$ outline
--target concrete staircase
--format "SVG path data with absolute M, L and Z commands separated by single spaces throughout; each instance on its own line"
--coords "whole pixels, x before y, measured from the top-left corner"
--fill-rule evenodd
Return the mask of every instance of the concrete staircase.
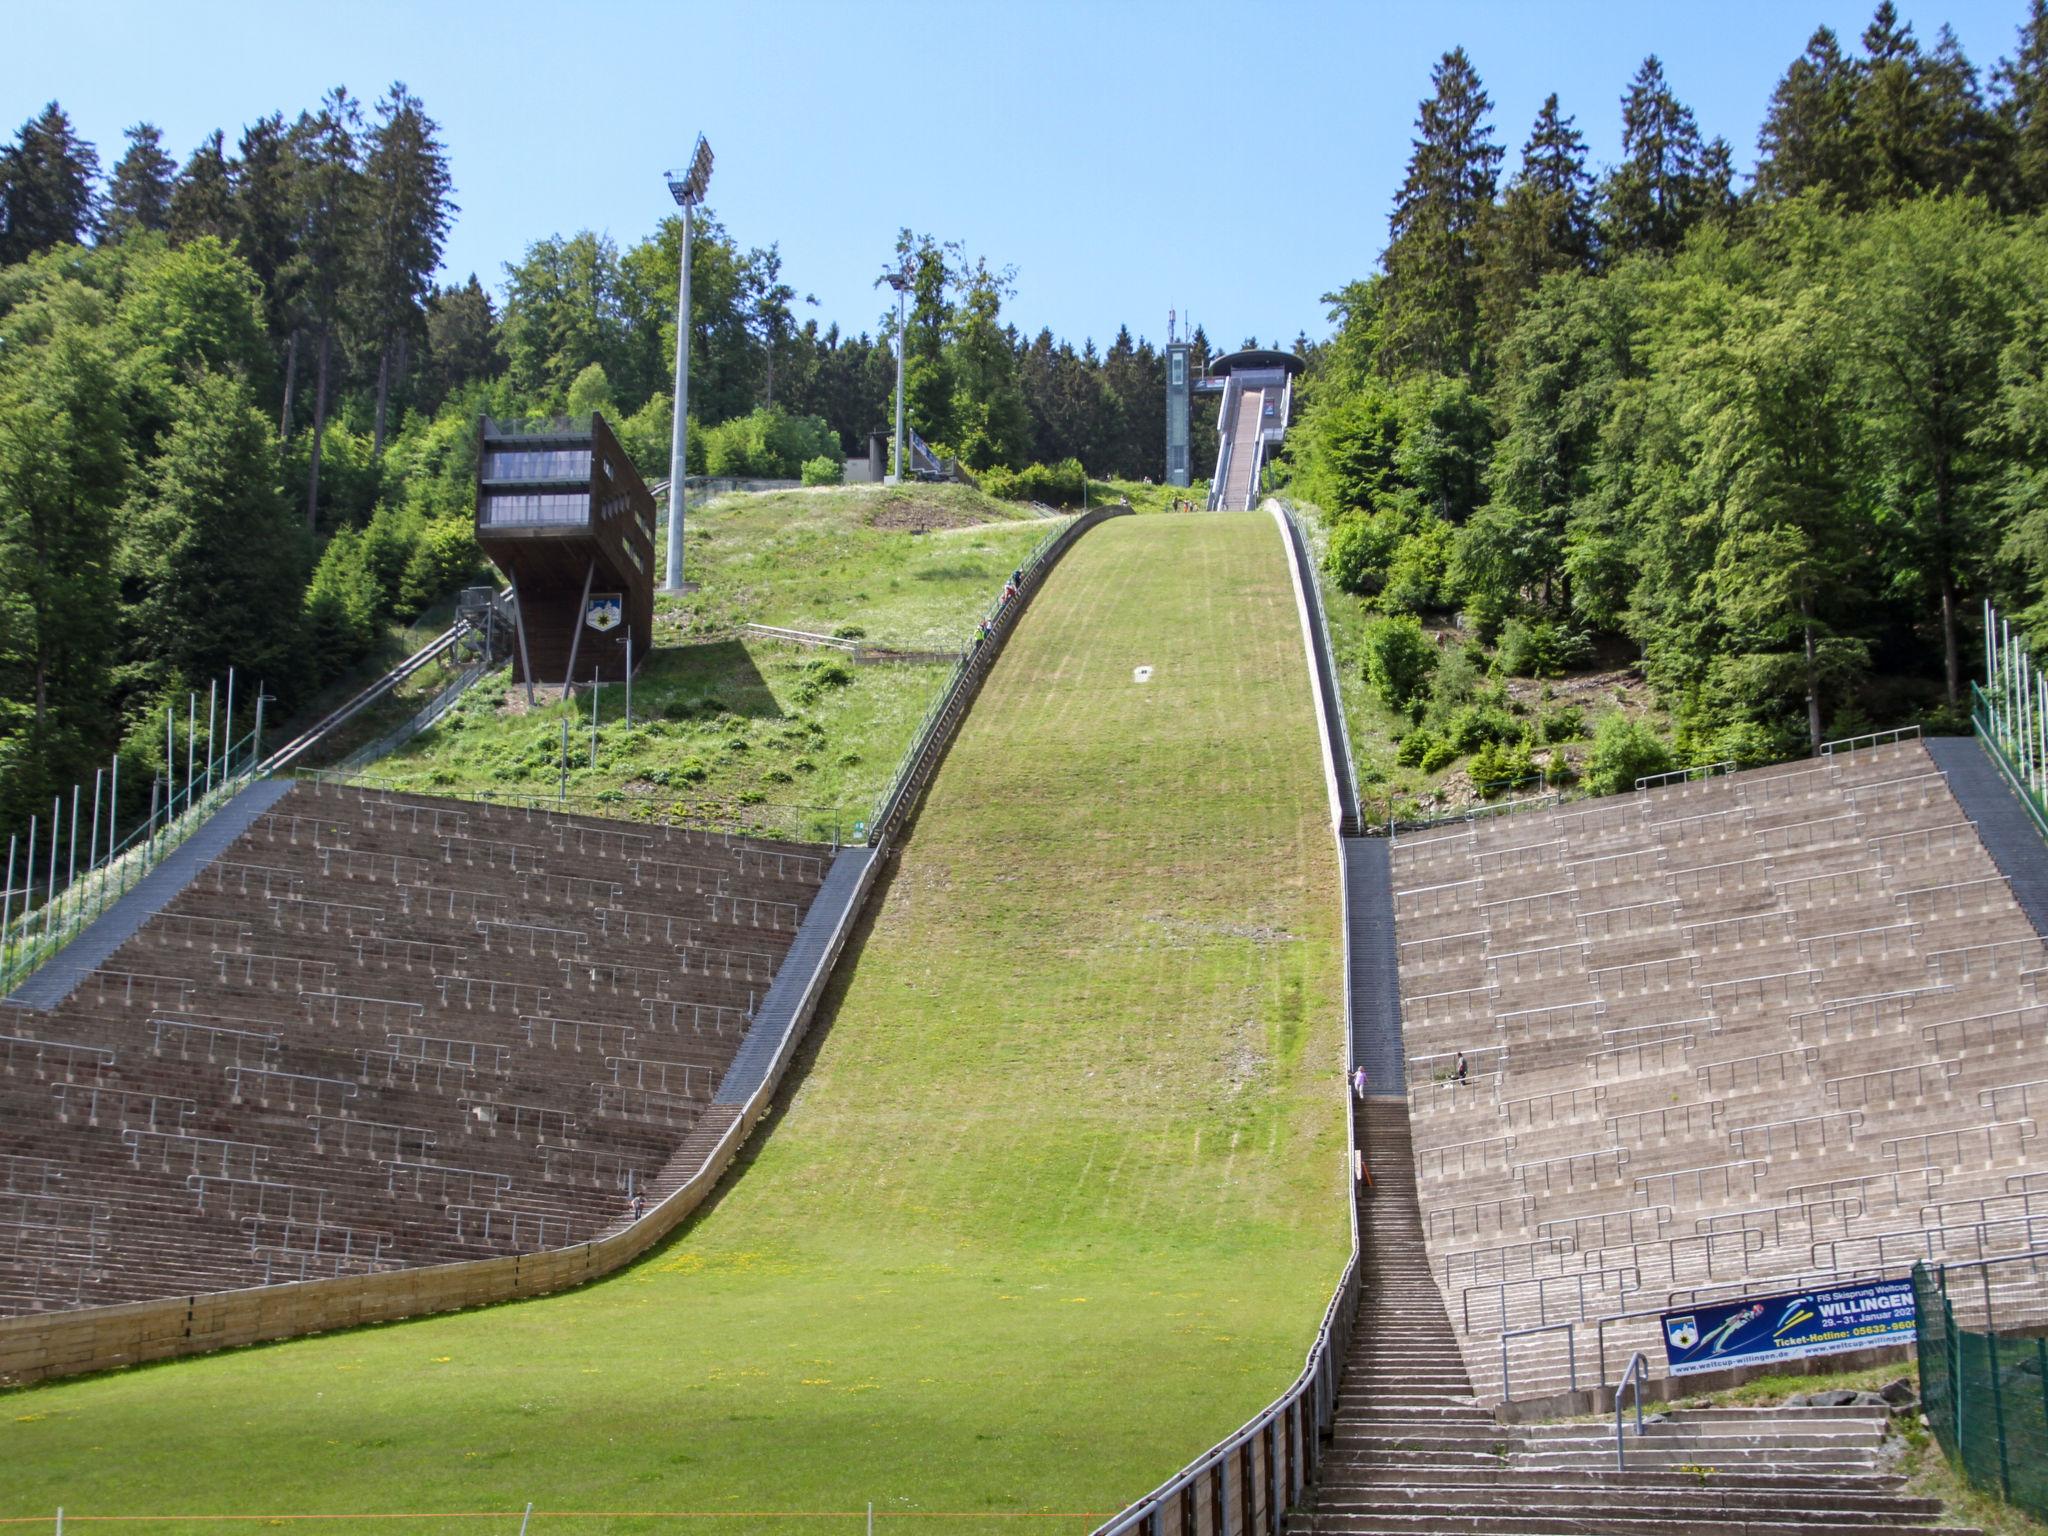
M 1337 1408 L 1333 1440 L 1302 1524 L 1314 1536 L 1392 1536 L 1396 1533 L 1550 1536 L 1684 1532 L 1715 1536 L 1852 1536 L 1881 1532 L 1957 1533 L 1958 1527 L 1938 1526 L 1939 1502 L 1903 1496 L 1901 1478 L 1883 1471 L 1883 1409 L 1677 1409 L 1647 1420 L 1643 1436 L 1627 1436 L 1627 1470 L 1616 1470 L 1612 1422 L 1505 1425 L 1475 1402 L 1473 1386 L 1425 1253 L 1406 1105 L 1376 1098 L 1359 1117 L 1372 1188 L 1361 1191 L 1359 1222 L 1366 1284 Z

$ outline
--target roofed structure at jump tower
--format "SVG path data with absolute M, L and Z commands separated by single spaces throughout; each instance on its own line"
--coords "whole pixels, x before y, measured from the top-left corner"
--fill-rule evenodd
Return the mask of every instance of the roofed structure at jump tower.
M 623 679 L 651 643 L 656 500 L 600 414 L 586 420 L 512 421 L 480 420 L 475 535 L 480 546 L 515 588 L 519 620 L 515 681 L 558 685 Z

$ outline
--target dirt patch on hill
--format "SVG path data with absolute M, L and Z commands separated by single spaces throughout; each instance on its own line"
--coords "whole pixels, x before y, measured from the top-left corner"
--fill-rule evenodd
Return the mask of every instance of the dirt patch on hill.
M 869 512 L 865 520 L 868 526 L 883 530 L 922 533 L 960 528 L 986 521 L 986 515 L 971 510 L 937 506 L 918 501 L 891 499 Z

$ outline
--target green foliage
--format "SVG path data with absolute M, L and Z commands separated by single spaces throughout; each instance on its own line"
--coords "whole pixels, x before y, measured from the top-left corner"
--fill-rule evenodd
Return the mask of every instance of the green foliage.
M 988 494 L 1009 501 L 1026 501 L 1058 507 L 1079 507 L 1086 496 L 1086 477 L 1079 460 L 1069 459 L 1055 465 L 1031 464 L 1019 470 L 991 469 L 981 477 L 981 487 Z
M 1429 737 L 1419 758 L 1419 766 L 1424 773 L 1433 774 L 1453 763 L 1459 755 L 1457 748 L 1448 741 L 1441 738 Z
M 601 362 L 592 362 L 579 373 L 568 388 L 565 404 L 567 413 L 573 417 L 582 417 L 594 413 L 615 414 L 616 402 L 610 381 Z
M 1582 739 L 1585 733 L 1584 711 L 1576 706 L 1559 707 L 1543 715 L 1541 722 L 1541 738 L 1546 745 L 1557 745 Z
M 1603 716 L 1596 726 L 1593 744 L 1587 763 L 1587 784 L 1597 794 L 1611 794 L 1632 790 L 1637 779 L 1669 771 L 1673 765 L 1670 750 L 1646 721 L 1631 718 L 1618 711 Z
M 204 373 L 175 394 L 171 427 L 127 509 L 119 565 L 126 603 L 121 614 L 129 637 L 129 683 L 150 693 L 226 676 L 230 666 L 266 682 L 288 700 L 299 672 L 299 598 L 308 559 L 302 525 L 286 504 L 276 480 L 271 430 L 240 378 Z
M 329 541 L 315 569 L 304 598 L 305 619 L 314 675 L 323 680 L 336 676 L 369 656 L 378 635 L 386 597 L 366 556 L 363 536 L 352 528 L 337 532 Z
M 1526 735 L 1526 728 L 1504 708 L 1488 704 L 1468 704 L 1459 709 L 1444 722 L 1443 735 L 1460 754 L 1471 752 L 1485 745 L 1520 742 Z
M 833 455 L 821 455 L 805 461 L 801 467 L 801 478 L 804 485 L 810 487 L 840 484 L 844 474 L 844 461 Z
M 1482 796 L 1490 798 L 1518 787 L 1536 776 L 1529 743 L 1525 740 L 1488 743 L 1474 753 L 1468 766 L 1468 772 L 1474 786 Z
M 404 618 L 415 615 L 454 590 L 470 583 L 485 566 L 482 555 L 475 542 L 472 523 L 466 517 L 429 523 L 420 530 L 404 566 L 397 589 L 395 613 Z
M 1526 620 L 1509 620 L 1501 635 L 1496 660 L 1500 670 L 1508 675 L 1523 677 L 1558 677 L 1571 670 L 1586 666 L 1592 660 L 1592 646 L 1584 635 L 1546 619 Z
M 1387 515 L 1356 515 L 1340 519 L 1331 531 L 1324 561 L 1325 569 L 1343 590 L 1362 596 L 1376 595 L 1384 586 L 1387 570 L 1400 539 L 1398 517 Z
M 1389 563 L 1381 603 L 1394 612 L 1420 613 L 1444 610 L 1453 604 L 1453 593 L 1448 580 L 1455 536 L 1451 526 L 1432 515 L 1423 517 L 1397 544 Z
M 838 440 L 821 417 L 795 417 L 776 408 L 761 408 L 713 427 L 706 434 L 706 469 L 712 476 L 784 479 L 798 479 L 805 461 L 837 454 Z
M 1390 708 L 1403 708 L 1421 691 L 1436 660 L 1436 653 L 1414 618 L 1389 616 L 1375 620 L 1365 630 L 1363 647 L 1365 676 L 1379 699 Z

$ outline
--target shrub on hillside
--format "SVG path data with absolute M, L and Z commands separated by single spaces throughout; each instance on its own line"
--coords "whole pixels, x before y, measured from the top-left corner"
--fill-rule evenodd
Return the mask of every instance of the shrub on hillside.
M 1482 796 L 1490 798 L 1534 778 L 1536 772 L 1528 742 L 1489 743 L 1473 755 L 1469 770 L 1474 787 Z
M 710 476 L 723 477 L 796 479 L 808 460 L 838 454 L 841 448 L 836 434 L 820 416 L 792 416 L 778 408 L 764 407 L 709 428 L 705 435 L 705 465 Z
M 1520 741 L 1525 736 L 1525 727 L 1504 709 L 1492 704 L 1474 703 L 1461 708 L 1445 724 L 1444 735 L 1461 753 L 1474 751 L 1483 746 Z
M 472 523 L 466 518 L 441 520 L 425 526 L 414 543 L 399 584 L 398 611 L 402 614 L 417 614 L 439 598 L 470 582 L 484 563 L 473 536 Z
M 996 466 L 981 473 L 981 489 L 987 494 L 1004 500 L 1027 501 L 1062 507 L 1079 506 L 1086 497 L 1086 475 L 1078 459 L 1069 458 L 1055 465 L 1033 464 L 1017 470 Z
M 1595 794 L 1611 794 L 1633 789 L 1637 779 L 1669 771 L 1673 761 L 1668 747 L 1645 720 L 1633 720 L 1618 711 L 1605 715 L 1597 724 L 1587 766 L 1587 783 Z
M 1411 617 L 1381 617 L 1366 625 L 1363 644 L 1365 677 L 1381 701 L 1391 708 L 1401 709 L 1420 692 L 1437 658 L 1417 620 Z
M 834 455 L 821 455 L 805 461 L 801 467 L 801 478 L 806 487 L 842 484 L 844 469 L 844 460 Z
M 1324 559 L 1325 570 L 1342 590 L 1363 596 L 1375 595 L 1384 587 L 1388 565 L 1399 537 L 1394 517 L 1359 515 L 1340 520 L 1332 529 Z
M 1510 619 L 1503 630 L 1496 659 L 1501 672 L 1520 677 L 1559 677 L 1570 669 L 1586 665 L 1592 659 L 1592 646 L 1583 634 L 1545 619 L 1534 620 Z
M 1391 611 L 1419 613 L 1449 607 L 1452 597 L 1447 579 L 1455 535 L 1452 527 L 1430 515 L 1418 520 L 1414 530 L 1400 540 L 1392 555 L 1380 600 Z
M 1554 745 L 1579 739 L 1584 735 L 1584 713 L 1579 707 L 1567 706 L 1551 711 L 1543 717 L 1541 726 L 1542 738 L 1545 744 Z

